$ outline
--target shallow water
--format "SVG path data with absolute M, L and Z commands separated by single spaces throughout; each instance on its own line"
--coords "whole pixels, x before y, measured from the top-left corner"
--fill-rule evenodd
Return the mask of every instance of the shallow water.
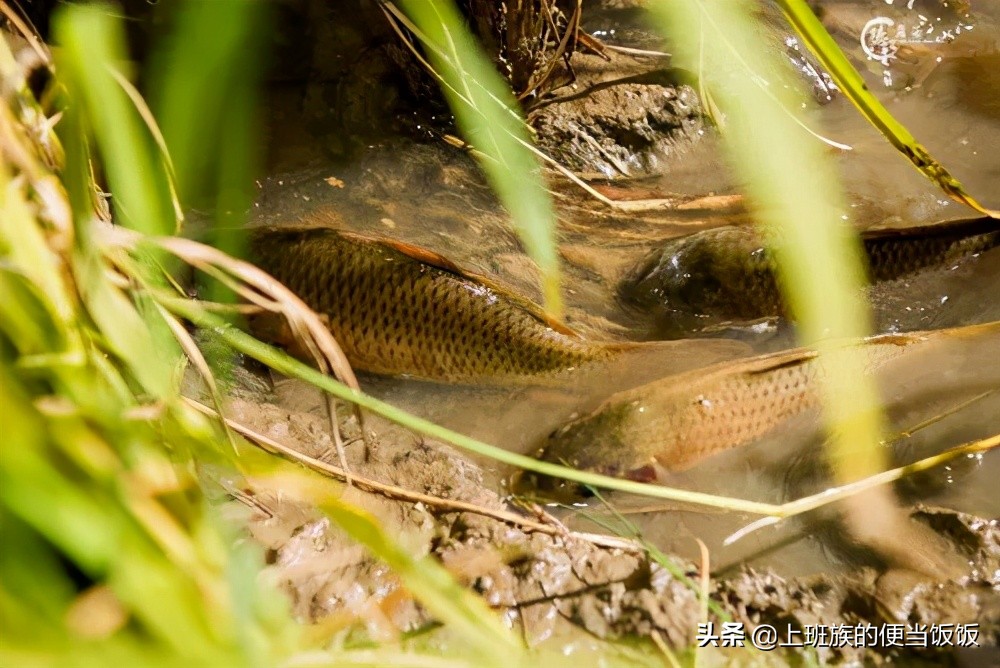
M 426 247 L 470 268 L 496 277 L 515 291 L 538 298 L 536 273 L 507 226 L 505 217 L 466 155 L 445 147 L 394 143 L 371 147 L 357 162 L 344 168 L 313 159 L 310 166 L 264 178 L 253 216 L 260 225 L 308 220 L 346 229 L 390 236 Z M 444 386 L 401 379 L 362 377 L 363 387 L 374 395 L 471 436 L 521 452 L 533 452 L 552 429 L 593 407 L 608 394 L 652 379 L 748 353 L 747 347 L 707 340 L 628 357 L 613 366 L 580 370 L 564 384 L 510 390 Z M 897 116 L 986 204 L 1000 207 L 1000 117 L 995 100 L 1000 98 L 995 46 L 1000 37 L 1000 7 L 977 3 L 974 27 L 946 49 L 915 57 L 916 65 L 943 58 L 914 88 L 899 87 L 900 78 L 915 65 L 892 64 L 889 86 L 882 67 L 876 64 L 867 71 L 869 83 Z M 661 241 L 704 227 L 743 222 L 746 216 L 729 211 L 611 214 L 588 202 L 576 188 L 557 183 L 569 324 L 593 339 L 648 339 L 654 332 L 650 317 L 625 309 L 614 294 L 621 276 Z M 610 496 L 647 538 L 666 550 L 697 558 L 696 537 L 709 545 L 714 571 L 748 561 L 789 575 L 856 566 L 868 557 L 846 550 L 829 525 L 793 520 L 754 533 L 727 547 L 724 538 L 757 518 L 742 514 L 659 508 L 648 500 Z M 854 149 L 837 154 L 852 219 L 859 227 L 915 225 L 969 216 L 971 212 L 948 200 L 890 147 L 840 96 L 809 111 L 818 131 Z M 819 438 L 793 439 L 782 433 L 750 446 L 719 455 L 686 472 L 663 476 L 664 484 L 748 499 L 779 502 L 823 489 L 829 483 L 822 469 Z M 1000 251 L 991 251 L 960 271 L 937 272 L 873 291 L 879 328 L 887 331 L 939 328 L 1000 319 Z M 893 370 L 886 382 L 894 429 L 904 430 L 998 385 L 996 346 L 945 353 Z M 1000 499 L 993 482 L 1000 476 L 1000 456 L 995 452 L 938 468 L 898 485 L 906 497 L 991 517 L 1000 516 Z M 898 462 L 912 461 L 958 443 L 1000 432 L 1000 391 L 974 402 L 905 439 L 892 450 Z M 664 176 L 632 185 L 647 191 L 699 196 L 735 192 L 714 138 L 706 137 L 700 144 L 663 162 Z M 860 47 L 851 40 L 859 16 L 877 15 L 884 2 L 829 2 L 838 11 L 841 41 L 859 55 Z M 726 333 L 761 351 L 791 346 L 790 329 L 767 335 L 736 330 Z M 284 403 L 320 411 L 318 397 L 296 384 L 281 385 Z M 500 486 L 513 472 L 487 462 L 488 483 Z M 578 510 L 566 514 L 571 527 L 593 528 Z M 974 48 L 958 48 L 973 34 Z M 600 504 L 591 504 L 584 512 L 601 512 Z
M 986 362 L 1000 355 L 1000 336 L 994 333 L 988 337 L 933 347 L 894 361 L 879 377 L 888 411 L 890 440 L 888 452 L 892 465 L 899 466 L 931 456 L 946 448 L 1000 433 L 1000 366 Z M 646 538 L 667 550 L 698 559 L 697 537 L 710 546 L 714 571 L 748 562 L 758 566 L 772 566 L 782 573 L 797 574 L 816 572 L 828 565 L 851 567 L 865 562 L 867 555 L 843 549 L 842 540 L 824 521 L 794 519 L 753 533 L 729 546 L 723 540 L 758 518 L 750 515 L 695 511 L 675 512 L 649 512 L 658 505 L 647 500 L 629 499 L 622 502 L 624 511 Z M 824 463 L 821 436 L 811 433 L 816 416 L 808 415 L 790 422 L 783 430 L 752 445 L 717 455 L 682 473 L 663 473 L 660 482 L 671 486 L 779 504 L 826 490 L 832 483 Z M 987 517 L 1000 517 L 1000 495 L 996 494 L 995 481 L 1000 473 L 1000 459 L 995 452 L 960 458 L 907 479 L 895 486 L 906 500 L 947 507 Z M 911 436 L 898 435 L 917 428 Z M 940 420 L 922 426 L 940 415 Z
M 1000 4 L 977 1 L 970 16 L 960 18 L 946 12 L 929 12 L 932 0 L 921 0 L 910 10 L 880 0 L 826 0 L 817 4 L 825 11 L 824 21 L 864 76 L 869 87 L 897 119 L 986 206 L 999 207 L 1000 152 L 1000 106 L 997 102 L 1000 86 Z M 855 109 L 845 97 L 834 91 L 832 100 L 807 104 L 806 122 L 816 133 L 851 150 L 829 149 L 837 158 L 847 199 L 847 213 L 858 227 L 925 224 L 969 215 L 968 209 L 948 199 L 887 142 Z M 734 181 L 717 148 L 717 140 L 710 136 L 694 151 L 666 159 L 661 183 L 664 190 L 681 193 L 729 192 L 735 189 Z M 899 44 L 904 49 L 885 66 L 867 57 L 860 46 L 867 22 L 881 18 L 893 19 L 896 29 L 905 28 L 910 37 Z M 922 38 L 929 40 L 950 28 L 955 40 L 942 44 L 918 42 L 911 34 L 925 16 L 941 27 Z M 771 17 L 776 44 L 793 37 L 775 17 Z M 967 28 L 954 36 L 954 26 L 961 24 Z

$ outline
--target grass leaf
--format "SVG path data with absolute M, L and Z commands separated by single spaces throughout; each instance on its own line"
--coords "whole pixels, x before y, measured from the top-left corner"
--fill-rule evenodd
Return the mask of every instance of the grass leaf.
M 401 4 L 419 30 L 430 61 L 443 80 L 442 90 L 467 141 L 481 154 L 480 165 L 510 215 L 527 252 L 540 267 L 545 309 L 557 318 L 563 315 L 554 210 L 541 174 L 540 163 L 527 146 L 530 137 L 512 92 L 478 45 L 451 0 L 402 0 Z
M 919 143 L 904 125 L 895 119 L 889 111 L 868 88 L 867 84 L 817 17 L 805 0 L 777 0 L 779 5 L 790 23 L 811 51 L 820 61 L 829 73 L 838 87 L 851 101 L 868 121 L 874 126 L 923 174 L 954 200 L 963 203 L 988 216 L 1000 219 L 1000 211 L 988 209 L 966 191 L 963 185 Z

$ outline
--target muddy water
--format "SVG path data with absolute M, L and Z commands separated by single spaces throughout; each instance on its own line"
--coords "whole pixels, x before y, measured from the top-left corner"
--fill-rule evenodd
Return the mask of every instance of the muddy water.
M 255 210 L 256 223 L 308 222 L 399 238 L 428 248 L 537 299 L 536 274 L 507 226 L 501 210 L 466 155 L 443 147 L 389 143 L 370 147 L 353 165 L 335 167 L 322 163 L 263 179 Z M 477 438 L 521 452 L 532 452 L 545 434 L 609 394 L 649 379 L 650 374 L 664 375 L 791 343 L 791 331 L 764 327 L 762 331 L 728 331 L 751 347 L 693 340 L 677 348 L 628 357 L 611 367 L 591 369 L 564 384 L 509 390 L 450 387 L 402 379 L 361 378 L 367 392 Z M 871 85 L 903 122 L 985 202 L 1000 207 L 1000 117 L 993 102 L 1000 94 L 991 35 L 999 38 L 1000 8 L 977 6 L 976 48 L 962 51 L 958 40 L 909 90 L 898 83 L 913 64 L 892 63 L 888 79 L 882 66 L 867 69 Z M 610 340 L 649 339 L 657 334 L 648 317 L 623 307 L 614 294 L 621 276 L 661 241 L 706 227 L 746 222 L 738 212 L 697 208 L 685 212 L 624 214 L 601 209 L 569 186 L 557 185 L 569 324 L 589 337 Z M 848 548 L 831 527 L 820 520 L 786 522 L 725 546 L 724 539 L 754 519 L 750 516 L 665 508 L 641 499 L 610 497 L 654 543 L 667 550 L 696 558 L 696 538 L 708 543 L 717 572 L 742 563 L 771 566 L 788 575 L 855 567 L 869 558 Z M 893 458 L 903 463 L 1000 430 L 1000 392 L 961 406 L 990 387 L 997 356 L 970 347 L 959 356 L 950 353 L 895 369 L 886 391 L 894 430 L 903 431 L 941 413 L 947 415 L 893 446 Z M 892 150 L 840 97 L 809 111 L 818 131 L 854 149 L 836 153 L 847 193 L 847 213 L 859 227 L 920 225 L 970 215 L 947 199 Z M 820 437 L 795 439 L 781 435 L 717 456 L 688 471 L 661 477 L 664 484 L 756 500 L 779 502 L 823 489 L 829 482 L 821 461 Z M 904 284 L 879 288 L 872 294 L 881 329 L 898 331 L 944 327 L 1000 319 L 1000 253 L 991 250 L 969 268 L 924 275 Z M 1000 476 L 1000 457 L 994 453 L 941 467 L 898 486 L 907 497 L 990 517 L 1000 516 L 1000 499 L 993 482 Z M 663 162 L 664 177 L 627 185 L 642 196 L 677 195 L 693 198 L 735 191 L 713 138 L 707 137 L 696 146 Z M 851 48 L 852 26 L 885 3 L 837 2 L 841 40 Z M 278 384 L 282 403 L 296 410 L 321 411 L 318 396 L 294 382 Z M 591 528 L 585 514 L 602 512 L 599 503 L 564 513 L 572 527 Z M 486 484 L 500 489 L 512 472 L 486 461 Z M 938 58 L 938 53 L 914 55 L 918 65 Z
M 344 189 L 324 182 L 335 173 L 321 170 L 297 183 L 288 177 L 275 177 L 260 200 L 262 222 L 285 221 L 285 213 L 268 210 L 297 205 L 308 220 L 361 231 L 389 235 L 424 245 L 504 281 L 514 289 L 534 295 L 534 276 L 489 198 L 458 159 L 441 155 L 435 150 L 419 147 L 409 149 L 423 158 L 454 160 L 448 168 L 419 173 L 419 179 L 403 175 L 388 188 L 370 192 L 364 187 L 373 171 L 389 171 L 394 152 L 374 150 L 365 169 L 336 171 Z M 576 415 L 585 414 L 611 393 L 663 376 L 789 343 L 788 332 L 768 338 L 745 336 L 746 344 L 716 340 L 678 342 L 679 346 L 627 356 L 613 365 L 577 373 L 567 383 L 511 390 L 446 386 L 395 378 L 362 377 L 367 392 L 468 435 L 520 452 L 531 453 L 548 433 Z M 665 550 L 693 558 L 697 557 L 696 537 L 709 544 L 717 571 L 743 563 L 772 566 L 785 575 L 821 572 L 835 566 L 851 569 L 867 557 L 849 551 L 831 527 L 796 521 L 757 532 L 729 547 L 723 539 L 756 518 L 747 515 L 681 511 L 652 504 L 647 500 L 611 497 L 644 534 Z M 620 274 L 662 238 L 683 233 L 693 225 L 687 220 L 660 222 L 638 221 L 623 235 L 620 222 L 583 213 L 564 232 L 563 254 L 567 261 L 567 288 L 571 323 L 596 339 L 623 339 L 643 336 L 642 323 L 615 300 L 614 289 Z M 793 439 L 782 433 L 746 448 L 720 455 L 687 472 L 662 476 L 663 484 L 750 499 L 779 502 L 824 489 L 827 484 L 818 438 Z M 971 273 L 944 272 L 886 292 L 885 302 L 899 305 L 892 318 L 902 329 L 947 326 L 998 318 L 994 293 L 1000 285 L 1000 254 L 986 254 Z M 985 516 L 1000 516 L 1000 505 L 991 485 L 1000 472 L 999 458 L 988 456 L 935 470 L 901 487 L 912 498 Z M 1000 398 L 991 395 L 906 439 L 896 449 L 899 463 L 911 461 L 969 439 L 1000 431 Z M 915 390 L 894 402 L 906 407 L 895 416 L 894 426 L 901 431 L 980 393 L 982 383 L 971 383 L 937 398 Z M 295 382 L 279 383 L 279 397 L 288 409 L 323 413 L 317 394 Z M 899 372 L 901 383 L 932 390 L 938 379 L 925 375 L 926 365 Z M 501 490 L 512 472 L 485 460 L 485 483 Z M 565 514 L 571 526 L 593 530 L 584 514 L 601 511 L 599 504 Z M 931 368 L 955 369 L 960 361 L 971 378 L 976 376 L 975 356 L 963 360 L 938 360 Z M 451 188 L 456 180 L 462 185 L 457 197 Z M 809 415 L 804 426 L 811 430 L 815 417 Z M 601 244 L 587 242 L 590 235 L 599 236 Z M 714 223 L 711 219 L 693 223 L 699 227 Z
M 1000 103 L 1000 4 L 976 1 L 971 13 L 953 11 L 964 2 L 951 3 L 952 9 L 941 9 L 939 0 L 888 3 L 880 0 L 824 0 L 815 4 L 821 7 L 824 23 L 864 76 L 869 88 L 942 164 L 987 206 L 1000 207 L 1000 162 L 996 159 L 1000 148 Z M 841 178 L 848 197 L 846 213 L 860 228 L 928 223 L 969 215 L 967 209 L 945 197 L 911 166 L 837 91 L 810 104 L 804 115 L 808 126 L 818 134 L 847 149 L 830 147 L 841 167 Z M 664 160 L 663 189 L 680 193 L 729 192 L 735 189 L 735 178 L 721 163 L 717 139 L 708 135 L 696 150 Z M 895 54 L 884 63 L 870 59 L 861 47 L 862 36 L 875 33 L 879 21 L 891 20 Z M 772 38 L 778 43 L 793 38 L 776 15 L 770 17 L 773 28 Z M 813 62 L 800 44 L 787 51 L 798 69 Z
M 878 2 L 844 1 L 822 2 L 825 23 L 864 72 L 869 85 L 888 107 L 965 186 L 988 206 L 1000 207 L 1000 57 L 1000 5 L 975 2 L 975 14 L 967 16 L 916 6 L 912 11 Z M 838 162 L 847 198 L 846 214 L 861 229 L 931 223 L 967 216 L 969 210 L 943 196 L 878 134 L 843 97 L 835 94 L 830 102 L 812 105 L 808 117 L 812 129 L 852 150 L 830 149 Z M 838 541 L 820 526 L 796 522 L 758 532 L 726 547 L 723 538 L 754 518 L 691 512 L 657 513 L 648 501 L 633 499 L 634 512 L 628 514 L 649 539 L 692 558 L 697 557 L 696 537 L 709 543 L 716 569 L 743 563 L 768 564 L 790 573 L 810 573 L 827 564 L 851 566 L 857 556 L 838 548 Z M 994 294 L 1000 283 L 1000 253 L 991 250 L 972 268 L 929 273 L 900 284 L 877 286 L 871 294 L 878 328 L 886 332 L 935 328 L 1000 319 L 1000 302 Z M 746 449 L 720 455 L 689 472 L 662 477 L 664 484 L 779 502 L 823 489 L 827 478 L 817 475 L 819 438 L 803 444 L 779 435 Z M 901 431 L 939 413 L 948 413 L 990 386 L 991 378 L 968 359 L 946 358 L 897 370 L 885 400 L 898 404 L 890 417 L 895 430 Z M 992 483 L 1000 473 L 1000 458 L 994 454 L 961 460 L 899 485 L 905 495 L 991 517 L 1000 516 L 1000 498 Z M 899 463 L 926 456 L 947 445 L 994 434 L 1000 426 L 1000 397 L 993 393 L 898 442 L 893 455 Z M 733 192 L 735 179 L 720 165 L 717 139 L 709 137 L 693 151 L 666 161 L 660 189 L 685 194 Z M 859 40 L 868 21 L 888 18 L 907 32 L 897 56 L 882 63 L 867 59 Z M 931 376 L 965 367 L 967 386 L 946 389 Z M 788 344 L 786 332 L 766 340 L 756 339 L 755 346 L 770 349 Z M 928 43 L 947 30 L 955 37 L 948 43 Z M 977 363 L 993 366 L 985 350 Z M 913 31 L 923 28 L 920 44 Z
M 927 351 L 897 363 L 880 378 L 891 427 L 890 462 L 899 466 L 934 454 L 946 447 L 993 435 L 1000 430 L 1000 369 L 986 362 L 1000 352 L 1000 340 L 992 338 Z M 670 512 L 661 504 L 630 498 L 619 507 L 649 539 L 668 550 L 695 559 L 698 554 L 696 538 L 710 545 L 714 567 L 718 572 L 747 563 L 773 567 L 783 574 L 809 574 L 830 566 L 850 568 L 866 563 L 866 557 L 852 549 L 820 513 L 819 519 L 795 520 L 758 531 L 728 546 L 725 539 L 756 519 L 749 515 L 694 512 Z M 777 503 L 824 491 L 831 483 L 823 461 L 823 438 L 813 432 L 815 416 L 807 415 L 790 422 L 783 430 L 750 446 L 720 454 L 685 472 L 661 474 L 661 484 Z M 963 458 L 904 481 L 897 488 L 905 499 L 954 508 L 987 517 L 1000 517 L 1000 495 L 996 494 L 995 481 L 1000 472 L 999 460 L 994 453 Z M 902 434 L 917 427 L 913 435 Z M 589 526 L 584 516 L 580 526 Z

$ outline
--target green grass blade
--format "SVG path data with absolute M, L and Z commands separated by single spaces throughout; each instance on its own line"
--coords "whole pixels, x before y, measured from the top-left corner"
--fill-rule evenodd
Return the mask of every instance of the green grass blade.
M 215 0 L 211 2 L 186 0 L 176 4 L 170 14 L 171 30 L 153 57 L 151 68 L 151 103 L 174 164 L 180 198 L 187 206 L 204 204 L 204 199 L 228 188 L 252 185 L 251 177 L 229 179 L 220 174 L 220 165 L 229 154 L 238 157 L 254 142 L 245 119 L 254 114 L 254 90 L 262 68 L 263 46 L 257 36 L 263 17 L 264 4 L 239 0 Z M 235 137 L 229 132 L 236 128 Z
M 175 228 L 175 216 L 164 166 L 155 156 L 154 144 L 132 102 L 112 74 L 125 60 L 125 42 L 121 22 L 112 16 L 109 8 L 98 5 L 68 5 L 53 17 L 53 34 L 62 48 L 58 58 L 60 77 L 76 104 L 80 104 L 95 138 L 113 196 L 118 223 L 151 234 L 170 234 Z
M 545 309 L 558 318 L 562 313 L 559 265 L 555 232 L 555 218 L 552 203 L 543 181 L 538 160 L 525 145 L 531 140 L 512 92 L 476 43 L 451 0 L 401 0 L 401 4 L 420 32 L 431 62 L 443 80 L 442 89 L 465 139 L 483 155 L 479 164 L 511 217 L 525 248 L 541 270 Z
M 104 263 L 93 254 L 88 243 L 94 216 L 87 194 L 91 189 L 88 175 L 92 165 L 86 139 L 92 135 L 112 192 L 116 223 L 152 234 L 169 234 L 174 230 L 176 219 L 167 175 L 163 162 L 157 159 L 155 145 L 133 102 L 116 79 L 115 73 L 125 60 L 125 43 L 121 21 L 100 5 L 72 5 L 53 16 L 53 33 L 62 47 L 57 60 L 61 79 L 71 98 L 64 128 L 67 163 L 67 189 L 71 194 L 80 243 L 72 264 L 89 312 L 104 337 L 102 343 L 125 363 L 144 391 L 156 397 L 165 397 L 171 390 L 171 370 L 181 354 L 164 323 L 154 312 L 146 313 L 142 302 L 134 306 L 123 293 L 106 282 Z M 148 264 L 156 263 L 154 252 Z
M 0 543 L 6 547 L 0 551 L 0 585 L 11 594 L 13 599 L 19 599 L 24 607 L 33 610 L 31 617 L 44 620 L 46 626 L 57 623 L 65 608 L 72 600 L 76 593 L 75 588 L 66 576 L 65 570 L 39 535 L 4 507 L 0 505 Z M 9 628 L 1 620 L 0 627 Z
M 840 89 L 872 125 L 876 127 L 919 171 L 936 184 L 951 198 L 967 205 L 988 216 L 1000 219 L 1000 212 L 986 208 L 967 192 L 960 182 L 922 146 L 903 124 L 896 120 L 888 110 L 868 88 L 862 77 L 849 61 L 847 57 L 810 8 L 805 0 L 777 0 L 787 19 L 811 51 L 820 61 Z
M 751 4 L 743 0 L 700 0 L 696 2 L 656 2 L 652 6 L 665 34 L 702 36 L 711 47 L 700 51 L 694 39 L 680 40 L 677 56 L 683 66 L 694 68 L 701 57 L 703 77 L 726 116 L 724 139 L 735 170 L 742 176 L 747 191 L 775 251 L 781 286 L 796 320 L 802 344 L 816 348 L 826 369 L 821 387 L 827 425 L 833 446 L 830 453 L 839 477 L 846 482 L 885 469 L 884 453 L 878 446 L 883 429 L 880 401 L 872 378 L 865 374 L 861 352 L 844 348 L 839 342 L 859 339 L 870 332 L 870 316 L 862 297 L 864 275 L 859 238 L 841 217 L 845 210 L 835 174 L 820 145 L 791 119 L 790 113 L 802 103 L 788 67 L 754 29 Z
M 255 191 L 253 184 L 259 162 L 258 88 L 263 72 L 267 40 L 262 37 L 270 4 L 240 0 L 187 0 L 177 3 L 170 14 L 172 29 L 151 60 L 152 104 L 175 168 L 179 196 L 184 205 L 215 211 L 215 226 L 211 231 L 212 245 L 233 256 L 245 255 L 243 225 Z M 205 298 L 219 302 L 233 301 L 231 293 L 215 280 L 208 279 Z

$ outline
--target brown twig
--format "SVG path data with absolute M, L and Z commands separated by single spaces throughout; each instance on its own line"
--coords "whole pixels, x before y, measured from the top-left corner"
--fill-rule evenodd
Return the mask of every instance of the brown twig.
M 567 532 L 566 527 L 536 520 L 505 510 L 488 508 L 468 502 L 438 497 L 410 490 L 362 476 L 352 474 L 355 487 L 365 491 L 380 494 L 390 499 L 412 503 L 421 503 L 429 507 L 437 508 L 440 512 L 467 512 L 489 517 L 498 521 L 521 528 L 526 531 L 540 533 L 558 537 L 571 537 L 600 547 L 637 552 L 645 551 L 640 545 L 629 540 L 596 534 Z M 185 398 L 186 402 L 197 410 L 209 416 L 224 420 L 229 427 L 263 449 L 280 455 L 330 477 L 346 480 L 347 474 L 343 469 L 303 453 L 259 433 L 238 422 L 220 415 L 217 411 L 193 399 Z
M 48 69 L 52 67 L 52 58 L 48 48 L 41 39 L 36 28 L 27 22 L 13 10 L 5 0 L 0 0 L 0 11 L 22 35 Z
M 576 36 L 578 32 L 581 12 L 581 1 L 577 0 L 577 3 L 552 57 L 538 69 L 535 74 L 542 73 L 537 78 L 533 75 L 522 92 L 516 97 L 520 101 L 532 94 L 550 79 L 559 60 L 563 60 L 571 75 L 575 78 L 570 60 L 576 48 L 577 41 Z M 544 0 L 543 7 L 547 20 L 554 34 L 559 35 L 558 26 L 552 14 L 552 6 L 549 0 Z
M 257 306 L 280 314 L 285 318 L 295 337 L 303 343 L 322 373 L 331 373 L 350 388 L 360 390 L 358 382 L 341 348 L 318 315 L 291 291 L 265 272 L 247 262 L 232 257 L 210 246 L 179 237 L 143 237 L 133 231 L 119 227 L 103 226 L 100 231 L 111 246 L 133 250 L 143 241 L 153 244 L 181 258 L 193 267 L 221 281 L 242 297 Z M 347 469 L 346 460 L 332 397 L 326 396 L 330 427 L 343 467 Z M 354 405 L 353 409 L 358 420 L 367 453 L 368 443 L 360 408 Z
M 608 45 L 592 35 L 579 28 L 576 37 L 578 45 L 607 61 L 612 59 L 607 55 Z

